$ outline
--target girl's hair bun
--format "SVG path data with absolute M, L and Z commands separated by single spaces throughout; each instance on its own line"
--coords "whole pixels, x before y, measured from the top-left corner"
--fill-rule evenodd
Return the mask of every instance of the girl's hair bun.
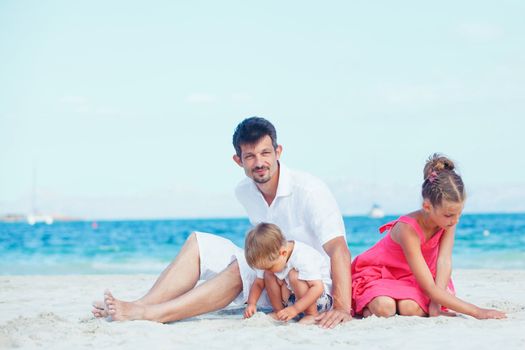
M 443 201 L 462 202 L 465 200 L 465 194 L 464 185 L 460 175 L 456 174 L 454 162 L 440 153 L 435 153 L 429 157 L 424 168 L 424 179 L 422 187 L 422 195 L 424 199 L 429 199 L 432 205 L 441 205 Z
M 438 153 L 435 153 L 429 157 L 425 165 L 424 170 L 424 179 L 429 178 L 433 172 L 437 174 L 445 170 L 449 171 L 453 171 L 455 168 L 454 162 L 448 158 L 443 155 Z

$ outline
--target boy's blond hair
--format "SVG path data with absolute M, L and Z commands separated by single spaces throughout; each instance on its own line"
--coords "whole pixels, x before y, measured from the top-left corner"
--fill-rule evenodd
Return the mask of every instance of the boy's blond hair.
M 286 245 L 286 239 L 277 225 L 266 223 L 260 223 L 248 232 L 245 241 L 245 255 L 248 265 L 253 268 L 262 268 L 261 264 L 267 263 L 278 258 L 279 254 L 280 248 Z

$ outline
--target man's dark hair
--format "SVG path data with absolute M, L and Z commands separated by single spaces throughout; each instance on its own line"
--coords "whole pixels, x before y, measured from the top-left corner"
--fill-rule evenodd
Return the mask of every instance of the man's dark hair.
M 236 128 L 233 137 L 233 145 L 236 151 L 237 156 L 241 157 L 241 145 L 246 144 L 254 144 L 267 135 L 271 138 L 274 149 L 278 147 L 277 140 L 277 136 L 275 128 L 268 120 L 258 117 L 251 117 L 243 120 Z

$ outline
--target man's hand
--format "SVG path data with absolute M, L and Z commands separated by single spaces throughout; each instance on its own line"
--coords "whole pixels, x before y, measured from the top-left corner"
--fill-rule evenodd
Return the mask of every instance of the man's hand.
M 344 310 L 340 309 L 332 309 L 332 310 L 322 313 L 316 317 L 316 321 L 320 327 L 325 328 L 333 328 L 339 324 L 349 321 L 353 318 L 350 313 Z
M 298 313 L 294 306 L 289 306 L 277 312 L 277 318 L 282 321 L 288 321 L 292 319 L 296 316 L 298 315 Z
M 351 320 L 352 317 L 350 312 L 351 298 L 352 293 L 351 286 L 351 256 L 344 237 L 336 237 L 323 245 L 324 249 L 330 257 L 331 264 L 332 284 L 332 295 L 334 303 L 333 309 L 324 313 L 319 315 L 316 320 L 320 327 L 325 328 L 332 328 L 341 323 Z
M 250 318 L 257 310 L 256 304 L 248 304 L 245 309 L 244 314 L 244 318 Z

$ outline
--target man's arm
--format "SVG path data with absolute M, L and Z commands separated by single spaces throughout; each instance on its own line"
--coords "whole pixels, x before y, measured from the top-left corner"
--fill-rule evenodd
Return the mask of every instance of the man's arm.
M 334 304 L 333 309 L 318 316 L 316 319 L 321 327 L 326 328 L 332 328 L 341 323 L 351 320 L 351 271 L 350 267 L 351 261 L 351 256 L 344 237 L 340 236 L 329 241 L 323 245 L 324 250 L 326 251 L 330 258 L 332 281 L 332 296 L 334 300 Z

